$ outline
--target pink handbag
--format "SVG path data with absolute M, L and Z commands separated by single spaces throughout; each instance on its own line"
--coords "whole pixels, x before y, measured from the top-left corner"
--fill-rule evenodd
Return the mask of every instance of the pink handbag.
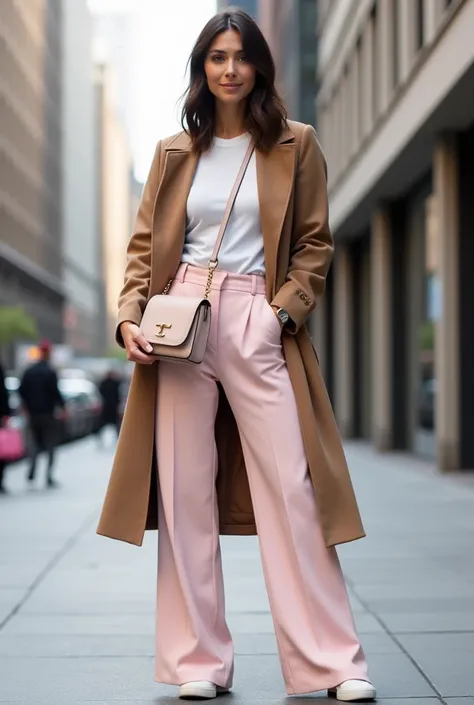
M 0 460 L 6 462 L 11 462 L 19 460 L 25 456 L 25 447 L 21 431 L 10 426 L 0 427 Z
M 198 364 L 202 362 L 208 342 L 211 320 L 211 305 L 209 299 L 214 271 L 218 264 L 218 255 L 233 206 L 255 147 L 251 142 L 244 158 L 229 198 L 213 252 L 209 261 L 208 277 L 203 298 L 184 297 L 168 295 L 172 280 L 167 285 L 163 293 L 150 298 L 144 311 L 140 327 L 145 338 L 151 344 L 153 351 L 150 355 L 157 358 L 172 361 L 190 362 Z

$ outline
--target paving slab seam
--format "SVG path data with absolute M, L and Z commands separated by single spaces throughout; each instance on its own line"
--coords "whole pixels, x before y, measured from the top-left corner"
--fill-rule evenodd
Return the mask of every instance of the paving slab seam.
M 10 612 L 0 623 L 0 632 L 20 610 L 24 606 L 36 589 L 40 586 L 43 581 L 49 574 L 59 563 L 62 559 L 78 542 L 89 530 L 90 527 L 95 520 L 97 515 L 97 507 L 89 514 L 87 518 L 74 533 L 70 536 L 59 550 L 44 567 L 26 590 L 23 596 Z
M 398 630 L 394 633 L 395 632 L 388 632 L 391 637 L 395 637 L 397 635 L 403 636 L 420 635 L 440 635 L 453 634 L 457 635 L 474 634 L 474 630 L 471 629 L 465 630 L 448 629 L 450 630 L 434 630 L 408 631 Z M 381 617 L 378 622 L 383 625 Z M 474 697 L 470 695 L 471 696 L 457 696 L 460 697 Z M 373 613 L 375 617 L 375 613 Z
M 409 660 L 423 678 L 432 689 L 440 701 L 444 705 L 449 705 L 446 700 L 438 689 L 415 659 L 404 646 L 393 632 L 388 627 L 382 618 L 372 609 L 370 605 L 358 592 L 352 580 L 346 577 L 346 580 L 354 595 L 369 614 L 372 615 L 386 633 Z

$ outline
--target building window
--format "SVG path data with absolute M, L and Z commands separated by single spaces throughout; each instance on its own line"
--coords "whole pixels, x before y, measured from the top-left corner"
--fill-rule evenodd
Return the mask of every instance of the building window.
M 370 23 L 371 27 L 372 65 L 371 69 L 372 91 L 372 112 L 373 122 L 375 122 L 378 116 L 379 100 L 379 76 L 380 70 L 379 65 L 378 44 L 378 23 L 377 4 L 374 4 L 371 15 Z
M 341 77 L 337 91 L 336 104 L 336 127 L 337 125 L 336 149 L 337 159 L 336 176 L 339 176 L 343 169 L 343 165 L 344 155 L 343 151 L 344 141 L 344 129 L 345 125 L 344 116 L 345 112 L 344 108 L 343 91 L 343 82 Z
M 415 50 L 418 51 L 423 47 L 424 43 L 424 0 L 416 0 L 416 15 L 415 20 L 416 24 L 415 29 Z
M 392 85 L 393 89 L 397 88 L 399 82 L 400 76 L 399 47 L 399 0 L 392 0 L 392 45 L 393 57 L 392 66 L 393 70 L 392 77 L 393 84 Z
M 349 160 L 351 136 L 351 125 L 352 117 L 350 109 L 351 107 L 351 100 L 349 76 L 349 71 L 347 63 L 344 68 L 341 90 L 342 98 L 342 129 L 341 152 L 341 165 L 344 169 Z
M 411 320 L 412 341 L 411 345 L 414 403 L 413 430 L 413 451 L 433 458 L 436 453 L 436 419 L 435 415 L 437 384 L 435 360 L 436 332 L 436 324 L 441 314 L 441 289 L 439 274 L 439 252 L 437 244 L 437 225 L 435 199 L 431 193 L 424 193 L 413 203 L 411 211 L 411 255 L 412 259 L 410 292 L 411 308 L 409 316 Z
M 338 173 L 339 145 L 339 96 L 338 92 L 334 92 L 331 101 L 331 109 L 329 114 L 329 118 L 326 130 L 330 144 L 331 154 L 331 172 L 329 173 L 329 177 L 332 182 Z
M 316 73 L 315 68 L 317 65 L 317 43 L 315 40 L 314 32 L 317 22 L 317 7 L 314 0 L 304 0 L 300 5 L 299 28 L 300 60 L 300 84 L 299 105 L 300 118 L 303 122 L 312 124 L 316 120 L 315 101 L 317 90 Z
M 364 96 L 364 77 L 363 64 L 362 41 L 361 37 L 358 38 L 356 49 L 357 82 L 356 92 L 357 90 L 357 141 L 358 145 L 363 137 L 364 131 L 364 114 L 363 110 Z

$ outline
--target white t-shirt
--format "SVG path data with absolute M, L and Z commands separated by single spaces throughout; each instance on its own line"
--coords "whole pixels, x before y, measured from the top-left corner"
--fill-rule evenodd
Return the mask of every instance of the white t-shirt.
M 185 243 L 181 261 L 206 269 L 214 247 L 227 202 L 250 141 L 250 136 L 245 134 L 232 139 L 215 138 L 213 145 L 209 151 L 201 156 L 187 202 L 187 219 Z M 249 164 L 230 217 L 218 257 L 218 269 L 236 274 L 265 274 L 263 240 L 260 222 L 255 152 Z

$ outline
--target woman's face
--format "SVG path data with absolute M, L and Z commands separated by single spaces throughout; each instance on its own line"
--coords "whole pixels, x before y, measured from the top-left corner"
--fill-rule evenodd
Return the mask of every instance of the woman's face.
M 254 86 L 256 73 L 254 68 L 247 60 L 244 53 L 240 34 L 233 30 L 228 30 L 218 35 L 211 46 L 205 61 L 205 70 L 209 88 L 218 101 L 229 104 L 236 104 L 247 98 Z

